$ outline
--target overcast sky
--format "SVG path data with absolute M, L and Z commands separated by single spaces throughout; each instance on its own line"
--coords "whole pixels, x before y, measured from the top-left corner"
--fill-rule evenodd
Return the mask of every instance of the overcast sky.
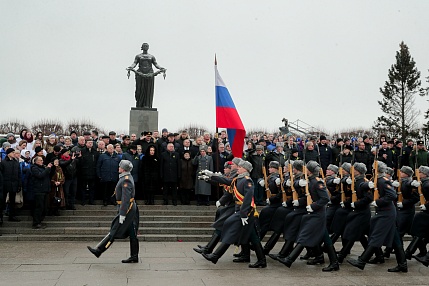
M 88 118 L 104 129 L 128 131 L 130 107 L 135 106 L 134 93 L 134 78 L 127 79 L 125 68 L 132 63 L 143 42 L 149 42 L 149 51 L 167 71 L 166 81 L 160 76 L 156 78 L 154 104 L 159 112 L 159 130 L 165 127 L 173 132 L 191 124 L 200 125 L 215 131 L 214 54 L 217 54 L 219 72 L 230 92 L 246 129 L 264 128 L 272 131 L 282 125 L 281 119 L 286 116 L 291 122 L 298 119 L 332 132 L 352 127 L 370 127 L 381 111 L 376 101 L 382 99 L 379 90 L 387 79 L 387 71 L 393 63 L 401 41 L 407 44 L 421 74 L 423 85 L 427 86 L 429 63 L 429 1 L 395 1 L 391 0 L 367 1 L 205 1 L 201 0 L 161 1 L 77 1 L 15 1 L 0 0 L 0 96 L 2 104 L 1 121 L 18 117 L 29 124 L 40 118 L 61 119 L 64 123 L 73 118 Z M 427 100 L 418 97 L 416 107 L 424 113 L 429 107 Z

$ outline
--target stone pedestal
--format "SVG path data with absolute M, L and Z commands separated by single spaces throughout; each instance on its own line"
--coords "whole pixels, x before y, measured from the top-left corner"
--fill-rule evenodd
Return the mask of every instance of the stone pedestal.
M 142 108 L 132 107 L 130 111 L 130 115 L 129 134 L 130 135 L 134 133 L 136 134 L 138 139 L 141 135 L 139 134 L 144 131 L 149 131 L 154 132 L 152 131 L 158 130 L 158 112 L 156 108 Z

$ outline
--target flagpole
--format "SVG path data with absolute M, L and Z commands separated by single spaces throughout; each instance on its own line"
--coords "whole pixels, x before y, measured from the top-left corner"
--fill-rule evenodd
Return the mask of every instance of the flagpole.
M 219 173 L 219 161 L 220 157 L 218 145 L 218 141 L 215 145 L 217 149 L 216 152 L 218 158 L 216 158 L 216 169 Z M 217 201 L 220 198 L 219 193 L 220 192 L 219 188 L 219 184 L 216 184 Z M 214 125 L 216 125 L 215 132 L 216 132 L 214 137 L 216 141 L 217 140 L 219 139 L 217 137 L 218 133 L 218 128 L 216 124 Z M 216 53 L 215 54 L 215 67 L 217 66 L 217 62 Z M 216 94 L 216 91 L 215 92 Z

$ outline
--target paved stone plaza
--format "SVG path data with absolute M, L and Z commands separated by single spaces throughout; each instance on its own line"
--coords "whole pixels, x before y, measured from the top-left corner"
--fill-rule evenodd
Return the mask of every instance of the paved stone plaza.
M 388 273 L 387 268 L 395 266 L 395 260 L 391 257 L 384 265 L 368 265 L 364 271 L 354 268 L 346 263 L 341 266 L 341 271 L 330 273 L 323 273 L 320 266 L 308 266 L 302 261 L 297 260 L 290 270 L 286 267 L 279 263 L 267 258 L 268 265 L 267 269 L 249 269 L 246 264 L 238 264 L 232 262 L 233 247 L 214 265 L 192 250 L 196 243 L 186 242 L 140 242 L 140 264 L 121 264 L 121 259 L 127 258 L 129 254 L 129 243 L 125 241 L 115 242 L 110 249 L 97 260 L 86 248 L 87 242 L 14 242 L 0 242 L 0 285 L 41 285 L 45 286 L 112 285 L 185 285 L 189 286 L 198 285 L 351 285 L 429 285 L 429 269 L 423 266 L 414 260 L 409 262 L 409 274 Z M 361 246 L 353 248 L 352 258 L 362 251 Z M 282 245 L 278 244 L 273 251 L 278 251 Z M 252 254 L 252 262 L 257 258 Z M 88 244 L 95 246 L 96 242 Z

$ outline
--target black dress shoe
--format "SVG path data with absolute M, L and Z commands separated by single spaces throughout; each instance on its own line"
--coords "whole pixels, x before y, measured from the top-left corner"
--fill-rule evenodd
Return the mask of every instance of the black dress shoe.
M 34 224 L 32 228 L 35 229 L 41 229 L 44 227 L 40 224 L 36 224 L 35 226 Z

